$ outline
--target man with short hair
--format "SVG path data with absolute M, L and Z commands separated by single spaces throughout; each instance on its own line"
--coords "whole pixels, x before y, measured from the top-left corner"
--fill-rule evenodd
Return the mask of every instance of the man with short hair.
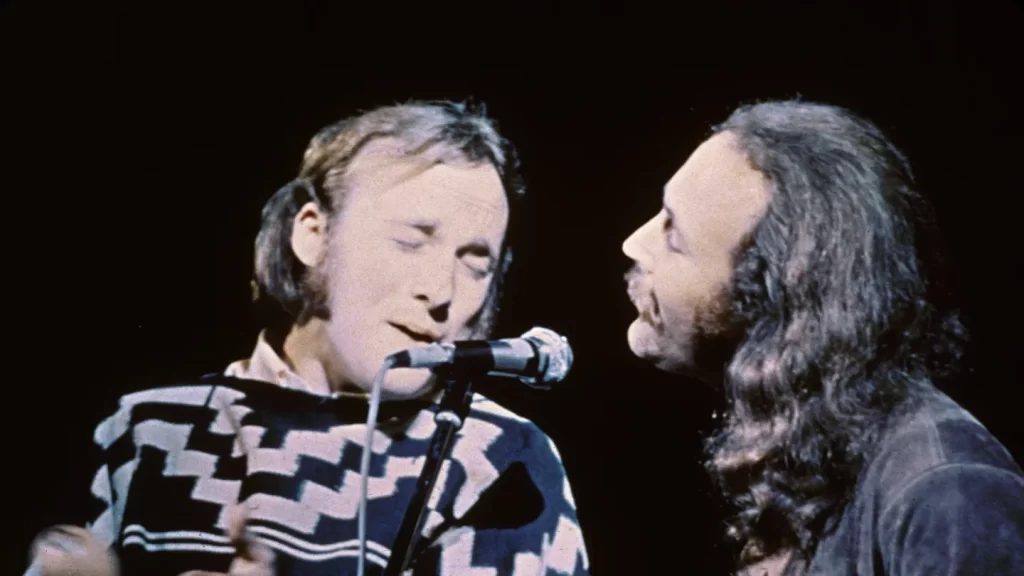
M 1024 574 L 1024 475 L 1005 448 L 974 418 L 939 389 L 955 376 L 965 332 L 956 314 L 942 308 L 930 289 L 926 255 L 917 239 L 927 224 L 916 217 L 926 212 L 905 159 L 874 125 L 842 108 L 803 102 L 767 102 L 739 108 L 699 147 L 664 187 L 664 208 L 626 240 L 622 249 L 636 264 L 627 276 L 630 294 L 640 314 L 627 331 L 631 350 L 664 370 L 696 377 L 723 391 L 729 407 L 719 430 L 707 442 L 707 468 L 735 510 L 727 535 L 740 546 L 739 565 L 744 574 L 911 575 L 961 574 L 996 575 Z
M 255 284 L 259 297 L 277 302 L 282 313 L 262 332 L 251 356 L 197 382 L 139 392 L 122 397 L 118 411 L 95 430 L 97 454 L 103 463 L 91 487 L 96 506 L 88 533 L 114 552 L 122 574 L 175 575 L 197 570 L 221 573 L 354 574 L 358 555 L 357 524 L 369 391 L 386 356 L 428 343 L 487 338 L 493 325 L 504 275 L 511 260 L 510 236 L 524 190 L 513 148 L 480 109 L 448 103 L 413 103 L 376 109 L 325 128 L 309 144 L 297 179 L 280 189 L 266 205 L 255 247 Z M 412 574 L 587 574 L 588 562 L 571 492 L 555 445 L 537 426 L 476 393 L 427 504 L 423 538 L 413 557 Z M 367 511 L 367 574 L 381 573 L 426 459 L 442 388 L 430 370 L 403 368 L 387 372 L 372 446 Z M 43 538 L 40 555 L 54 552 Z

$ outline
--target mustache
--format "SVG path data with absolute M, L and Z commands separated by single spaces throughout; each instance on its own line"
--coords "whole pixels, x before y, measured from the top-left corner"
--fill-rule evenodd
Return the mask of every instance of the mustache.
M 646 279 L 646 275 L 642 268 L 639 265 L 635 264 L 623 274 L 623 278 L 627 286 L 627 291 L 630 295 L 633 298 L 637 297 Z
M 632 284 L 636 282 L 642 278 L 644 274 L 638 264 L 634 264 L 624 273 L 623 277 L 624 281 L 628 284 Z

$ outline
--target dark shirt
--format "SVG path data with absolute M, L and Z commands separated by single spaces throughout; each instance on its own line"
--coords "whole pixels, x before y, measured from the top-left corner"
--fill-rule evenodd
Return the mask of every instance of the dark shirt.
M 946 396 L 938 394 L 889 429 L 876 454 L 863 470 L 854 498 L 844 512 L 836 530 L 821 541 L 807 572 L 812 575 L 905 576 L 975 575 L 981 576 L 1024 575 L 1024 474 L 1005 448 L 969 413 Z

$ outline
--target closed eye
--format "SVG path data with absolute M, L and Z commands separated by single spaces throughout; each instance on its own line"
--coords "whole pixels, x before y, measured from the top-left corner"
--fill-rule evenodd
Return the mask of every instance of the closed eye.
M 487 246 L 481 245 L 472 245 L 462 250 L 459 256 L 473 272 L 476 276 L 485 277 L 489 275 L 493 272 L 494 258 L 492 252 Z
M 408 223 L 401 226 L 393 238 L 397 245 L 404 250 L 414 250 L 422 247 L 428 238 L 432 236 L 437 227 L 430 223 Z
M 405 250 L 415 250 L 421 247 L 424 243 L 423 239 L 418 239 L 397 237 L 392 240 L 402 249 Z
M 671 213 L 666 208 L 662 229 L 666 244 L 669 249 L 674 252 L 683 252 L 681 235 L 676 227 Z

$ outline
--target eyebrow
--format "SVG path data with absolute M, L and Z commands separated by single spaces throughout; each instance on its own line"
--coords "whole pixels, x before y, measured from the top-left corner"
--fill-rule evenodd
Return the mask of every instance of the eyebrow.
M 438 223 L 434 220 L 420 219 L 411 218 L 413 219 L 393 219 L 390 221 L 394 224 L 414 228 L 428 235 L 433 235 L 436 231 L 438 227 Z
M 667 205 L 665 198 L 668 194 L 668 185 L 666 184 L 662 189 L 662 196 L 663 200 L 662 205 L 663 210 L 665 210 L 669 217 L 674 219 L 674 215 L 671 209 Z
M 688 244 L 686 235 L 678 225 L 678 222 L 672 210 L 668 207 L 666 203 L 663 203 L 662 208 L 665 211 L 672 223 L 672 228 L 675 232 L 679 242 L 684 246 Z
M 484 255 L 493 260 L 497 257 L 490 243 L 482 239 L 476 239 L 466 244 L 465 251 L 471 252 L 477 255 Z

